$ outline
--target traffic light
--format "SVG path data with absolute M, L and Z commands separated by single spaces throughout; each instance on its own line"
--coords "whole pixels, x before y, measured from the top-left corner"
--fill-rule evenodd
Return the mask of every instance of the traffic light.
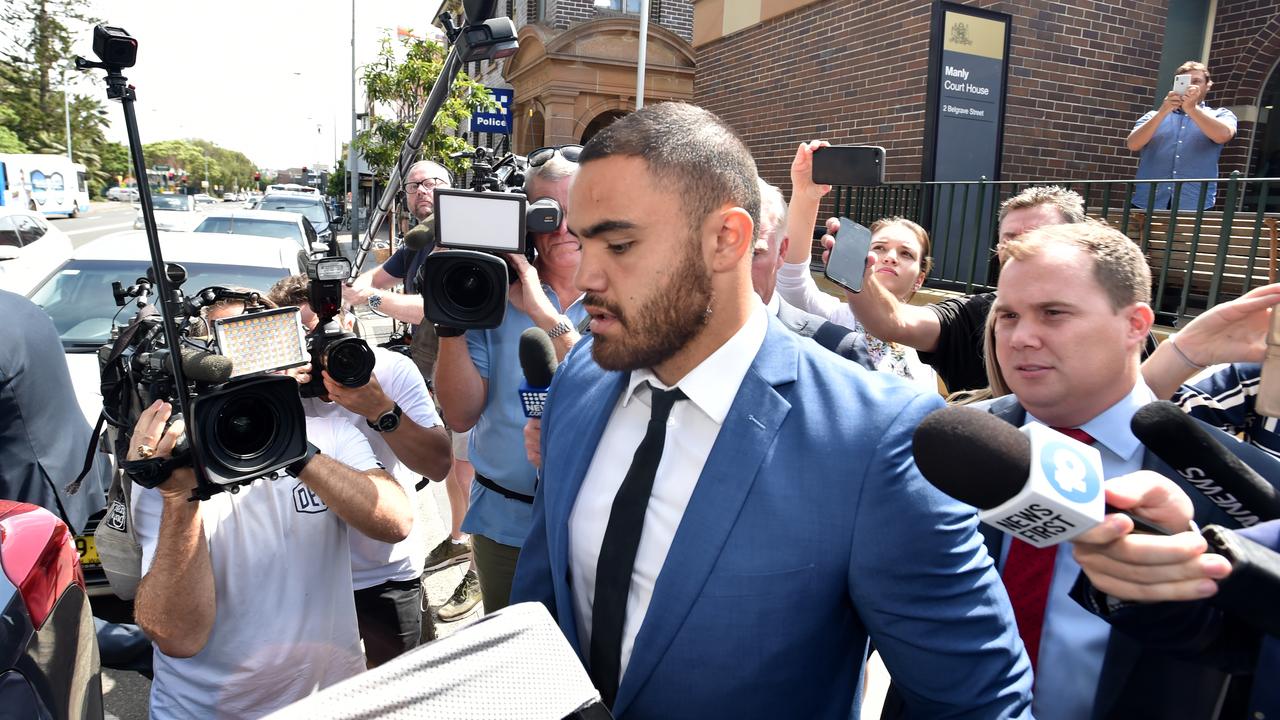
M 168 172 L 167 175 L 167 180 L 171 183 L 175 180 L 175 176 L 173 172 Z
M 255 172 L 254 175 L 254 181 L 260 181 L 261 177 L 261 173 L 259 172 Z

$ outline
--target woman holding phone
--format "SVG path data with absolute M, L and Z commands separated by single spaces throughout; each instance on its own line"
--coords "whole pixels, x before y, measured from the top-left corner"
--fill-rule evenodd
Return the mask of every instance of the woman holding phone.
M 820 201 L 831 189 L 831 185 L 818 185 L 812 181 L 813 152 L 828 145 L 825 140 L 800 144 L 791 167 L 792 195 L 788 211 L 787 234 L 792 240 L 788 245 L 784 262 L 777 275 L 777 290 L 786 301 L 801 309 L 818 315 L 830 321 L 866 333 L 849 306 L 843 299 L 820 291 L 810 272 L 810 236 L 817 219 Z M 908 302 L 924 281 L 932 265 L 928 233 L 915 222 L 901 217 L 891 217 L 872 222 L 870 251 L 876 257 L 871 276 L 900 302 Z M 868 335 L 867 343 L 872 361 L 879 370 L 895 374 L 935 393 L 938 389 L 936 371 L 921 361 L 913 348 L 896 343 L 886 342 Z

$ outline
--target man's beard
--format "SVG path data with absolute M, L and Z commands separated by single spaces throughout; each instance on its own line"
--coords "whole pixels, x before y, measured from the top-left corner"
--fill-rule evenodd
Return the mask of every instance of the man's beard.
M 616 317 L 623 334 L 619 338 L 609 339 L 596 335 L 593 341 L 592 354 L 598 365 L 607 370 L 626 371 L 655 366 L 670 358 L 693 341 L 706 325 L 709 316 L 713 293 L 710 275 L 696 243 L 691 241 L 691 249 L 664 286 L 651 293 L 647 301 L 631 315 L 624 315 L 621 308 L 604 298 L 589 293 L 583 300 L 584 304 L 602 308 Z

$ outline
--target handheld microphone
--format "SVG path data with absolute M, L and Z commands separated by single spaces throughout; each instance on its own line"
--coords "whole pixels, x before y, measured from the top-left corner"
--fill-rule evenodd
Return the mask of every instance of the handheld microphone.
M 1218 582 L 1218 592 L 1209 600 L 1213 605 L 1233 613 L 1251 625 L 1275 637 L 1280 638 L 1280 614 L 1274 611 L 1280 600 L 1280 554 L 1267 547 L 1231 530 L 1215 525 L 1208 525 L 1201 531 L 1210 552 L 1220 554 L 1230 562 L 1232 569 L 1230 575 Z
M 435 242 L 434 217 L 430 215 L 423 221 L 406 232 L 402 239 L 404 245 L 412 250 L 416 251 L 433 246 Z
M 522 332 L 519 342 L 519 359 L 525 379 L 519 389 L 520 399 L 525 416 L 529 418 L 541 418 L 548 389 L 558 365 L 558 361 L 552 341 L 548 334 L 540 328 L 532 327 Z
M 1272 485 L 1219 442 L 1197 421 L 1169 402 L 1161 401 L 1144 406 L 1132 417 L 1131 428 L 1135 436 L 1158 457 L 1170 465 L 1189 483 L 1242 526 L 1249 527 L 1261 521 L 1280 518 L 1280 497 Z
M 187 379 L 199 382 L 213 384 L 220 384 L 229 380 L 233 371 L 233 362 L 231 358 L 215 353 L 184 346 L 181 350 L 181 359 L 183 371 Z
M 1019 429 L 986 412 L 964 407 L 948 407 L 929 414 L 913 434 L 913 455 L 922 474 L 933 485 L 951 497 L 979 508 L 979 520 L 1039 548 L 1070 540 L 1101 522 L 1106 512 L 1117 512 L 1105 505 L 1101 456 L 1098 450 L 1040 424 L 1031 422 Z M 1137 529 L 1166 536 L 1172 533 L 1130 514 Z

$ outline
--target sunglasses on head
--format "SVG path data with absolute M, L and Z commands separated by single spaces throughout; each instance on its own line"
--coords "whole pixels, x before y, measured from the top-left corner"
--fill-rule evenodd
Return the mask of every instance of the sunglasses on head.
M 563 145 L 539 148 L 528 154 L 527 159 L 529 168 L 536 168 L 545 164 L 558 153 L 568 161 L 577 163 L 582 150 L 582 145 L 578 144 Z

